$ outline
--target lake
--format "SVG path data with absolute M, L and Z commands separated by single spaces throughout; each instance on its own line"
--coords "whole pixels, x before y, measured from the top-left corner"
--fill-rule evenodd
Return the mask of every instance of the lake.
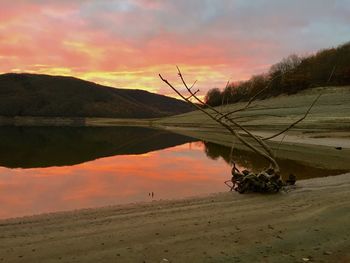
M 139 202 L 149 202 L 153 200 L 182 198 L 220 192 L 230 190 L 223 182 L 230 179 L 230 148 L 175 134 L 166 131 L 132 127 L 100 128 L 81 128 L 67 127 L 63 128 L 15 127 L 0 127 L 0 218 L 6 218 L 52 212 Z M 295 173 L 299 179 L 338 174 L 344 171 L 327 170 L 306 166 L 296 162 L 280 160 L 281 170 Z M 266 164 L 263 159 L 249 152 L 234 150 L 234 158 L 240 169 L 262 170 Z

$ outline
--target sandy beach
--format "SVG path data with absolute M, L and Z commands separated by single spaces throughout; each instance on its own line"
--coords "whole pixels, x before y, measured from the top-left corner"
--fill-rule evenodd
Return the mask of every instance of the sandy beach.
M 343 175 L 299 181 L 295 189 L 275 195 L 265 195 L 253 194 L 243 195 L 233 192 L 220 193 L 208 196 L 172 201 L 155 201 L 150 203 L 82 210 L 5 220 L 0 220 L 0 262 L 350 262 L 350 226 L 349 222 L 350 212 L 350 174 Z

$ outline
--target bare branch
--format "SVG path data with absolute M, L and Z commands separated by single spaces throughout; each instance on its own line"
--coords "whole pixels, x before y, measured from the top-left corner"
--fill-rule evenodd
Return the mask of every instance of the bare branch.
M 297 124 L 306 118 L 309 113 L 310 112 L 312 108 L 321 96 L 322 94 L 321 92 L 315 99 L 306 112 L 303 117 L 299 119 L 295 122 L 282 131 L 276 134 L 266 138 L 263 138 L 263 140 L 268 140 L 276 137 L 286 132 L 292 128 Z M 327 81 L 328 84 L 332 78 L 336 68 L 336 65 L 334 65 L 334 66 Z
M 195 96 L 195 93 L 196 95 L 199 91 L 199 90 L 198 88 L 195 92 L 185 99 L 188 100 Z
M 286 132 L 305 119 L 313 107 L 321 96 L 323 94 L 319 94 L 315 99 L 306 112 L 305 112 L 304 116 L 299 119 L 288 126 L 288 127 L 281 131 L 276 134 L 273 135 L 262 139 L 264 140 L 268 140 L 276 137 Z
M 266 116 L 267 117 L 285 117 L 281 115 L 267 114 L 261 114 L 259 115 L 251 115 L 237 116 L 229 118 L 230 119 L 234 120 L 247 118 L 258 117 Z
M 241 125 L 233 120 L 226 117 L 225 120 L 234 125 L 245 132 L 248 135 L 256 141 L 268 154 L 272 159 L 275 159 L 274 154 L 270 148 L 265 142 L 256 136 L 254 135 Z M 214 120 L 218 121 L 217 120 L 219 114 L 220 115 L 222 116 L 218 119 L 220 124 L 222 122 L 221 119 L 224 114 L 219 111 L 215 108 L 206 103 L 193 94 L 193 93 L 188 87 L 178 66 L 176 66 L 178 71 L 178 74 L 183 84 L 189 93 L 202 105 L 210 109 L 216 113 Z
M 279 166 L 273 156 L 273 154 L 269 147 L 258 138 L 253 135 L 248 131 L 246 131 L 250 136 L 264 145 L 267 149 L 268 154 L 259 149 L 254 146 L 241 136 L 237 132 L 236 130 L 226 123 L 218 119 L 205 109 L 196 104 L 189 100 L 183 95 L 170 83 L 159 74 L 159 76 L 163 82 L 167 84 L 170 88 L 176 92 L 181 98 L 189 103 L 205 114 L 210 118 L 225 128 L 244 145 L 265 158 L 271 163 L 276 173 L 279 174 Z M 197 97 L 188 87 L 182 76 L 181 72 L 178 67 L 179 76 L 188 92 L 202 105 L 208 105 Z M 222 114 L 213 107 L 209 106 L 209 109 L 214 111 L 215 113 Z M 234 121 L 229 121 L 242 129 L 245 129 Z
M 251 104 L 253 102 L 254 102 L 257 97 L 265 91 L 270 88 L 272 81 L 279 77 L 283 76 L 283 75 L 288 72 L 284 72 L 276 76 L 271 79 L 270 80 L 267 86 L 262 89 L 252 97 L 249 100 L 245 106 L 241 108 L 231 111 L 223 115 L 221 118 L 224 118 L 232 114 L 242 111 L 246 110 Z
M 285 133 L 280 142 L 276 150 L 275 151 L 276 156 L 278 152 L 280 148 L 280 147 L 282 144 L 284 140 L 287 135 L 287 133 Z
M 191 84 L 190 91 L 192 89 L 197 82 L 197 81 L 196 79 L 192 85 Z
M 331 79 L 332 78 L 336 68 L 336 66 L 334 66 L 330 75 L 327 81 L 327 83 L 329 83 Z

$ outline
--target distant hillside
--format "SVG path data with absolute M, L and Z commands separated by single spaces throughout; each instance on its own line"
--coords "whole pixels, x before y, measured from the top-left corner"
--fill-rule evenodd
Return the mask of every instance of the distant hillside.
M 166 116 L 187 112 L 193 109 L 184 102 L 165 96 L 152 93 L 142 90 L 118 89 L 104 86 L 94 83 L 71 77 L 42 75 L 22 73 L 22 74 L 9 73 L 0 75 L 0 116 L 36 116 L 83 117 L 104 117 L 127 118 L 148 118 Z
M 303 90 L 316 87 L 333 86 L 343 86 L 350 85 L 350 41 L 335 48 L 324 49 L 312 55 L 304 57 L 300 57 L 294 54 L 286 58 L 282 59 L 279 63 L 272 65 L 268 72 L 263 74 L 252 76 L 249 80 L 229 85 L 223 90 L 216 88 L 209 90 L 206 96 L 206 102 L 212 106 L 217 106 L 222 104 L 235 103 L 241 101 L 247 101 L 258 93 L 257 99 L 263 99 L 283 94 L 293 94 Z

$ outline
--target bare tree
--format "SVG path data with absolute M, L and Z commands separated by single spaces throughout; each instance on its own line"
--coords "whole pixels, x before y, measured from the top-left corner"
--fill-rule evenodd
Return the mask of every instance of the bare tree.
M 282 61 L 271 66 L 270 72 L 272 73 L 275 72 L 279 72 L 286 73 L 296 68 L 302 61 L 302 60 L 298 55 L 294 54 L 293 54 L 284 59 L 283 57 Z

